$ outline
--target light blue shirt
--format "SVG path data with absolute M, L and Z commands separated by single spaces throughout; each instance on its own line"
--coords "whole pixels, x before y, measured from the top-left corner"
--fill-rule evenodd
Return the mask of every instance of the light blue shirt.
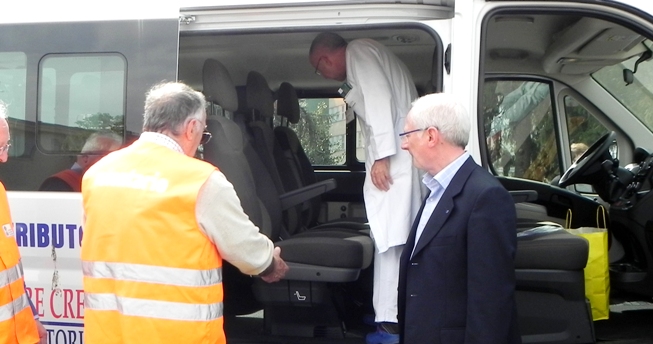
M 434 176 L 432 176 L 428 173 L 424 174 L 422 181 L 430 191 L 429 197 L 426 200 L 418 225 L 416 234 L 415 243 L 413 248 L 413 252 L 426 225 L 443 194 L 453 178 L 463 164 L 468 158 L 470 156 L 468 152 L 464 152 L 464 153 L 443 169 Z

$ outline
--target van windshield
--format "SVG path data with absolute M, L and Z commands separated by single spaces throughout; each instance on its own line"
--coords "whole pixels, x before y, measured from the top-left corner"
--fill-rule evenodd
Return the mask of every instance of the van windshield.
M 653 131 L 653 64 L 650 60 L 644 61 L 637 66 L 636 72 L 633 76 L 633 80 L 632 84 L 626 85 L 623 75 L 624 69 L 635 70 L 635 63 L 641 56 L 636 56 L 620 63 L 610 66 L 605 67 L 592 74 L 593 78 L 641 121 L 649 130 Z M 650 48 L 652 44 L 649 40 L 644 43 Z

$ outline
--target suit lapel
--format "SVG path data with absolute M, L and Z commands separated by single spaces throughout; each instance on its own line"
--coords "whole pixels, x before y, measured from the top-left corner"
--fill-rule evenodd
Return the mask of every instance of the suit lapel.
M 454 199 L 462 190 L 466 180 L 467 180 L 476 164 L 470 156 L 454 176 L 432 213 L 419 239 L 412 255 L 414 257 L 440 232 L 448 218 L 453 211 L 455 204 Z M 424 207 L 424 203 L 416 219 L 411 234 L 413 244 L 415 241 L 416 229 Z
M 426 203 L 427 198 L 428 199 L 429 195 L 427 195 L 424 199 L 418 212 L 413 222 L 413 224 L 405 245 L 405 247 L 409 247 L 412 248 L 415 246 L 416 232 L 419 223 L 419 219 L 420 219 Z M 406 252 L 406 250 L 403 251 Z

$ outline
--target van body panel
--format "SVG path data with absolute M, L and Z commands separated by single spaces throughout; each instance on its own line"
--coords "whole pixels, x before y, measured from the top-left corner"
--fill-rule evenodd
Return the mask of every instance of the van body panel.
M 63 142 L 76 133 L 67 129 L 75 126 L 76 121 L 83 120 L 86 115 L 105 113 L 115 117 L 123 129 L 119 134 L 124 137 L 125 142 L 132 140 L 142 129 L 142 117 L 145 92 L 153 85 L 163 80 L 177 80 L 178 30 L 177 19 L 152 19 L 147 20 L 119 20 L 115 21 L 23 24 L 0 24 L 0 37 L 3 43 L 3 51 L 0 55 L 4 69 L 3 78 L 8 95 L 5 101 L 9 103 L 14 155 L 0 170 L 0 177 L 8 190 L 36 190 L 45 178 L 72 165 L 75 157 L 62 150 L 56 149 L 51 145 Z M 96 88 L 112 86 L 116 95 L 104 90 L 91 97 L 86 94 Z M 81 106 L 75 107 L 70 103 L 70 99 L 78 99 Z
M 574 142 L 574 128 L 569 118 L 581 109 L 602 128 L 616 132 L 619 159 L 624 165 L 635 159 L 637 146 L 653 150 L 653 130 L 599 81 L 594 72 L 573 73 L 574 59 L 582 59 L 582 47 L 591 47 L 601 68 L 611 57 L 625 63 L 623 68 L 634 68 L 622 60 L 639 56 L 645 48 L 632 53 L 631 48 L 605 53 L 601 48 L 627 38 L 634 32 L 649 41 L 653 39 L 653 2 L 630 0 L 608 1 L 556 1 L 412 0 L 400 1 L 282 0 L 192 1 L 140 2 L 125 6 L 79 3 L 74 0 L 40 5 L 39 11 L 27 11 L 34 4 L 14 3 L 0 14 L 0 87 L 14 87 L 11 104 L 10 121 L 12 132 L 12 157 L 0 167 L 0 179 L 6 186 L 24 267 L 27 289 L 48 331 L 49 343 L 81 343 L 83 332 L 83 291 L 79 247 L 83 233 L 81 193 L 35 192 L 44 178 L 70 166 L 76 159 L 75 149 L 56 151 L 68 138 L 97 128 L 76 128 L 77 113 L 71 109 L 75 96 L 71 85 L 80 80 L 73 74 L 87 71 L 57 69 L 59 58 L 98 59 L 120 94 L 120 112 L 126 144 L 137 138 L 142 129 L 142 113 L 146 91 L 157 82 L 180 80 L 202 91 L 202 63 L 209 57 L 223 62 L 241 92 L 251 70 L 265 75 L 273 95 L 282 82 L 293 82 L 300 99 L 321 99 L 327 107 L 330 99 L 341 98 L 337 92 L 340 82 L 321 79 L 307 61 L 311 39 L 321 31 L 335 31 L 347 39 L 369 37 L 382 42 L 406 62 L 422 94 L 444 91 L 463 104 L 470 114 L 471 132 L 467 150 L 476 162 L 495 174 L 508 189 L 542 190 L 532 204 L 542 218 L 564 224 L 565 211 L 577 204 L 576 221 L 593 222 L 594 214 L 585 214 L 597 200 L 608 206 L 591 186 L 573 185 L 557 190 L 549 184 L 573 165 L 575 159 L 569 148 Z M 502 98 L 523 84 L 537 84 L 547 89 L 548 108 L 533 110 L 532 123 L 550 121 L 550 175 L 538 180 L 517 174 L 520 167 L 494 157 L 489 135 L 488 96 Z M 339 218 L 365 218 L 361 185 L 365 177 L 356 120 L 327 131 L 347 147 L 342 162 L 313 164 L 317 180 L 337 179 L 337 187 L 322 197 L 321 221 Z M 653 261 L 649 251 L 653 244 L 650 223 L 640 209 L 633 215 L 622 209 L 615 213 L 615 224 L 638 229 L 634 234 L 620 228 L 613 239 L 616 244 L 636 236 L 636 241 L 616 252 L 617 244 L 611 246 L 610 261 L 645 262 L 634 267 L 645 270 Z M 571 34 L 566 45 L 554 42 L 584 19 L 588 28 L 599 28 L 586 44 L 573 45 L 581 39 Z M 548 337 L 534 333 L 523 338 L 525 342 L 575 342 L 563 331 Z M 581 319 L 572 326 L 584 339 L 593 337 L 593 325 Z M 638 277 L 644 281 L 631 289 L 641 293 L 648 283 L 644 272 L 637 270 L 635 275 L 616 275 L 623 281 Z M 600 35 L 604 23 L 606 31 L 616 27 L 617 33 L 601 44 L 589 44 Z M 105 90 L 98 97 L 99 105 L 118 99 Z M 503 160 L 516 157 L 518 149 L 504 153 Z M 525 313 L 539 317 L 539 309 L 530 308 Z M 114 69 L 112 63 L 122 68 L 117 78 Z M 541 283 L 536 272 L 532 286 Z M 532 41 L 518 39 L 531 34 Z M 497 104 L 496 112 L 505 111 Z M 541 151 L 537 158 L 548 155 Z

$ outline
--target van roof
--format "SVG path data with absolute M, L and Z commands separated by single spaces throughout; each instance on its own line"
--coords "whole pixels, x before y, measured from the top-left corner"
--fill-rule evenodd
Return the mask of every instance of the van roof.
M 233 8 L 284 7 L 289 6 L 318 5 L 361 4 L 371 3 L 380 4 L 386 3 L 391 4 L 401 3 L 434 5 L 453 8 L 454 0 L 221 0 L 217 2 L 213 0 L 146 0 L 130 2 L 128 6 L 117 6 L 111 2 L 99 2 L 79 0 L 65 0 L 46 2 L 34 0 L 3 2 L 3 9 L 0 13 L 0 24 L 7 23 L 54 22 L 146 19 L 177 18 L 182 9 L 218 9 L 228 7 Z

